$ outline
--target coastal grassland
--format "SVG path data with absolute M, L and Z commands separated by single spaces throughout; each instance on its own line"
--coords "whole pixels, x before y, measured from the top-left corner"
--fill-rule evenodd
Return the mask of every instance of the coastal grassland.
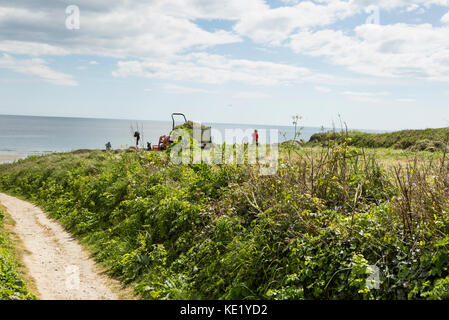
M 444 151 L 446 145 L 449 139 L 449 128 L 441 128 L 437 129 L 413 130 L 407 130 L 385 133 L 369 133 L 358 131 L 350 131 L 346 132 L 345 130 L 324 132 L 315 134 L 310 138 L 309 143 L 312 144 L 327 145 L 331 141 L 337 141 L 341 143 L 347 138 L 351 139 L 350 144 L 357 147 L 374 148 L 388 148 L 418 151 L 427 151 L 431 152 L 440 151 Z
M 377 163 L 378 163 L 384 167 L 392 167 L 396 165 L 405 165 L 414 163 L 416 159 L 420 165 L 429 161 L 439 162 L 444 156 L 444 150 L 428 151 L 422 151 L 418 152 L 406 149 L 380 148 L 374 148 L 358 147 L 357 149 L 361 158 L 375 158 Z M 310 157 L 317 159 L 322 156 L 323 151 L 328 153 L 329 148 L 313 144 L 306 144 L 302 146 L 295 146 L 288 148 L 281 145 L 280 149 L 280 158 L 287 161 L 292 160 L 294 161 L 301 158 Z M 352 143 L 347 145 L 352 146 Z
M 96 260 L 106 266 L 110 274 L 131 285 L 145 299 L 449 299 L 449 166 L 443 156 L 433 159 L 428 154 L 414 153 L 412 157 L 387 151 L 376 152 L 354 148 L 345 140 L 322 148 L 281 150 L 283 155 L 279 161 L 279 169 L 275 175 L 262 176 L 257 165 L 173 165 L 167 153 L 119 151 L 115 152 L 87 151 L 36 156 L 0 167 L 0 189 L 7 193 L 20 196 L 39 205 L 90 248 Z M 388 165 L 384 165 L 378 158 L 388 154 Z
M 0 206 L 0 300 L 34 300 L 36 298 L 28 289 L 23 276 L 20 271 L 24 271 L 16 258 L 18 253 L 10 238 L 11 234 L 5 229 L 5 220 L 9 218 L 7 215 L 5 208 Z

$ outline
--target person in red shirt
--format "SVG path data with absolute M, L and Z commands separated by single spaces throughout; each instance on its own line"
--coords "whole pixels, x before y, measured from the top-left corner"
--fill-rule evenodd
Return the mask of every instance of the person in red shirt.
M 254 130 L 254 133 L 252 134 L 253 140 L 253 144 L 255 141 L 257 147 L 258 145 L 258 141 L 259 137 L 258 132 L 257 130 Z

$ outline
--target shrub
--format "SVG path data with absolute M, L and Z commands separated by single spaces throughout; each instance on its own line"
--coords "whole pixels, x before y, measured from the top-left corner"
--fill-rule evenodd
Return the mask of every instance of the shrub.
M 55 154 L 31 158 L 0 167 L 0 188 L 6 192 L 19 194 L 38 203 L 83 242 L 89 245 L 96 259 L 108 267 L 111 274 L 134 286 L 136 292 L 148 299 L 408 299 L 445 298 L 448 271 L 449 187 L 448 167 L 444 162 L 415 163 L 410 166 L 385 169 L 377 161 L 353 146 L 354 140 L 346 138 L 339 142 L 330 142 L 328 147 L 312 154 L 303 151 L 289 161 L 280 160 L 278 173 L 271 176 L 259 176 L 257 165 L 174 165 L 169 162 L 167 154 L 142 152 Z M 380 270 L 378 287 L 373 288 L 368 285 L 375 266 Z M 363 133 L 356 138 L 361 142 L 364 138 Z

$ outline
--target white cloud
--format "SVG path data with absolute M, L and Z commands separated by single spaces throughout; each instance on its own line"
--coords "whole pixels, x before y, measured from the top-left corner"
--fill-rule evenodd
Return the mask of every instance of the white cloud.
M 8 40 L 0 41 L 0 51 L 13 53 L 18 54 L 25 54 L 33 56 L 50 55 L 56 56 L 63 55 L 67 55 L 71 52 L 63 48 L 51 45 L 45 43 L 33 42 L 18 41 Z
M 51 18 L 51 14 L 49 11 L 37 10 L 31 10 L 27 8 L 11 6 L 11 3 L 7 6 L 0 6 L 0 23 L 4 24 L 9 23 L 13 23 L 17 21 L 21 21 L 27 24 L 39 24 L 43 23 L 47 26 Z
M 410 6 L 406 7 L 405 11 L 407 12 L 411 12 L 415 11 L 420 8 L 420 6 L 416 4 L 411 4 Z
M 0 1 L 0 38 L 20 40 L 20 45 L 3 45 L 0 50 L 15 54 L 24 53 L 22 46 L 30 46 L 37 41 L 52 48 L 56 54 L 88 54 L 101 56 L 122 57 L 136 57 L 140 58 L 172 55 L 190 48 L 204 48 L 215 45 L 233 43 L 241 41 L 240 37 L 232 32 L 221 30 L 210 32 L 202 29 L 192 21 L 197 18 L 220 16 L 218 9 L 223 6 L 222 2 L 214 1 L 208 4 L 201 1 L 161 1 L 157 0 L 150 3 L 144 3 L 135 0 L 127 1 L 111 0 L 110 3 L 102 2 L 96 7 L 86 1 L 78 1 L 81 14 L 81 24 L 79 30 L 66 30 L 65 25 L 65 10 L 59 5 L 51 5 L 46 2 L 42 2 L 42 8 L 34 8 L 24 3 L 22 8 L 16 8 L 10 3 L 3 5 Z M 231 1 L 234 5 L 229 7 L 228 11 L 221 13 L 225 18 L 238 17 L 237 11 L 252 8 L 246 5 L 238 5 L 238 1 Z M 31 53 L 39 54 L 39 50 L 34 51 L 30 49 Z M 253 0 L 254 4 L 260 1 Z M 62 53 L 56 52 L 61 49 Z
M 355 35 L 351 36 L 341 31 L 325 30 L 314 32 L 306 31 L 298 33 L 291 37 L 289 45 L 295 52 L 318 57 L 327 57 L 333 64 L 345 66 L 351 70 L 359 73 L 373 76 L 403 78 L 416 78 L 434 80 L 449 81 L 449 27 L 434 27 L 429 24 L 418 25 L 397 24 L 393 25 L 363 25 L 355 28 Z
M 93 60 L 91 62 L 90 60 L 88 64 L 91 65 L 98 65 L 99 63 L 97 61 Z M 89 68 L 86 66 L 78 66 L 77 69 L 80 70 L 86 70 Z
M 420 5 L 416 4 L 411 4 L 411 5 L 405 8 L 401 13 L 406 12 L 406 13 L 410 13 L 412 12 L 416 14 L 424 14 L 426 12 L 426 8 Z M 418 18 L 417 20 L 419 20 Z
M 449 24 L 449 12 L 447 13 L 441 18 L 441 22 Z
M 45 0 L 24 1 L 19 4 L 10 1 L 0 0 L 0 38 L 20 40 L 22 46 L 37 42 L 52 47 L 46 49 L 58 54 L 74 53 L 125 58 L 146 58 L 180 54 L 186 50 L 198 49 L 223 44 L 241 42 L 243 36 L 264 44 L 280 45 L 299 30 L 309 28 L 324 27 L 361 13 L 370 5 L 377 5 L 380 9 L 409 8 L 423 7 L 427 8 L 433 5 L 449 6 L 449 0 L 352 0 L 286 1 L 284 6 L 273 8 L 264 0 L 226 0 L 155 0 L 151 1 L 127 0 L 102 0 L 94 2 L 90 0 L 78 0 L 76 4 L 81 8 L 81 28 L 77 30 L 65 30 L 65 8 L 58 3 Z M 195 23 L 197 19 L 209 19 L 226 20 L 236 22 L 231 31 L 220 30 L 208 31 L 201 28 Z M 20 46 L 4 46 L 2 50 L 11 53 L 22 53 Z M 40 54 L 37 48 L 34 54 Z
M 234 28 L 238 34 L 246 36 L 259 43 L 263 43 L 273 45 L 281 45 L 284 41 L 288 40 L 289 36 L 300 30 L 304 31 L 312 28 L 325 27 L 359 14 L 367 15 L 365 10 L 370 6 L 375 6 L 382 10 L 391 10 L 399 8 L 410 11 L 421 9 L 428 8 L 434 5 L 445 6 L 449 6 L 449 0 L 353 0 L 349 1 L 339 0 L 300 1 L 296 0 L 284 0 L 285 6 L 274 8 L 267 6 L 261 6 L 257 7 L 257 11 L 243 13 Z
M 324 93 L 328 93 L 332 92 L 332 89 L 328 88 L 329 87 L 319 86 L 315 86 L 314 88 L 317 92 Z
M 382 9 L 389 10 L 400 8 L 408 8 L 412 6 L 422 6 L 426 8 L 430 8 L 432 6 L 449 6 L 449 0 L 354 0 L 350 2 L 355 6 L 364 7 L 371 5 L 375 5 Z
M 381 100 L 378 98 L 390 95 L 390 93 L 385 91 L 379 92 L 362 92 L 350 91 L 346 91 L 341 93 L 341 94 L 350 98 L 351 100 L 363 102 L 378 102 Z
M 240 92 L 236 94 L 235 95 L 236 98 L 249 99 L 267 99 L 271 98 L 271 95 L 268 94 L 263 92 L 255 91 L 247 91 L 243 92 Z
M 24 42 L 39 42 L 75 53 L 101 55 L 117 57 L 135 57 L 140 58 L 178 54 L 187 49 L 212 46 L 243 41 L 240 36 L 249 37 L 255 41 L 267 44 L 282 44 L 292 34 L 305 28 L 324 27 L 361 13 L 370 5 L 377 5 L 381 9 L 390 10 L 396 8 L 414 10 L 418 7 L 428 8 L 433 5 L 449 6 L 449 0 L 332 0 L 306 1 L 286 0 L 284 6 L 273 8 L 264 0 L 207 0 L 154 0 L 150 1 L 130 0 L 102 0 L 94 2 L 90 0 L 78 0 L 76 4 L 81 8 L 81 28 L 77 30 L 66 30 L 64 22 L 65 18 L 65 9 L 60 3 L 41 0 L 14 2 L 3 0 L 0 3 L 0 38 L 15 39 Z M 219 30 L 215 31 L 207 31 L 201 28 L 194 22 L 198 19 L 213 19 L 235 21 L 232 31 Z M 8 53 L 17 53 L 18 47 L 6 47 Z
M 333 77 L 323 74 L 316 73 L 306 68 L 264 61 L 254 61 L 243 59 L 231 59 L 224 56 L 210 54 L 202 52 L 198 53 L 193 53 L 182 57 L 178 57 L 172 61 L 149 60 L 141 61 L 122 61 L 118 62 L 118 69 L 112 73 L 114 77 L 136 76 L 166 80 L 189 81 L 195 81 L 203 83 L 215 84 L 219 84 L 227 82 L 237 82 L 255 85 L 288 85 L 294 83 L 300 83 L 308 81 L 317 82 L 333 81 Z
M 385 91 L 379 92 L 362 92 L 350 91 L 346 91 L 341 94 L 352 96 L 360 96 L 371 97 L 386 96 L 390 95 L 390 93 Z
M 262 8 L 257 12 L 248 13 L 243 15 L 233 29 L 239 34 L 247 36 L 257 42 L 273 44 L 278 45 L 288 38 L 289 35 L 299 28 L 319 26 L 325 26 L 334 23 L 339 20 L 346 18 L 356 13 L 360 9 L 355 7 L 350 2 L 335 0 L 337 1 L 323 1 L 319 4 L 308 1 L 303 1 L 292 6 L 288 6 L 271 9 L 267 6 Z
M 179 85 L 169 84 L 167 84 L 162 87 L 167 91 L 167 92 L 175 94 L 185 94 L 204 93 L 213 93 L 215 92 L 199 88 L 183 86 Z
M 16 72 L 33 76 L 37 77 L 45 81 L 56 85 L 67 86 L 75 86 L 79 84 L 69 75 L 55 71 L 46 66 L 46 62 L 42 59 L 38 58 L 26 59 L 16 59 L 6 54 L 4 54 L 0 59 L 0 68 L 10 69 Z
M 371 76 L 417 78 L 449 81 L 448 45 L 449 29 L 445 27 L 436 28 L 429 24 L 417 25 L 402 24 L 378 26 L 366 25 L 355 28 L 354 33 L 322 29 L 358 14 L 366 15 L 365 10 L 369 5 L 377 5 L 382 10 L 400 9 L 413 12 L 436 5 L 449 7 L 449 0 L 322 0 L 312 1 L 283 0 L 284 6 L 273 8 L 264 0 L 207 0 L 154 0 L 150 1 L 128 0 L 78 0 L 77 4 L 81 10 L 81 28 L 77 30 L 65 30 L 65 8 L 57 3 L 46 0 L 23 1 L 19 4 L 5 0 L 0 0 L 0 39 L 13 39 L 0 41 L 0 51 L 15 54 L 26 54 L 34 56 L 78 54 L 122 58 L 118 69 L 113 75 L 134 75 L 171 80 L 191 80 L 209 83 L 220 83 L 232 81 L 260 84 L 289 84 L 295 82 L 316 81 L 320 78 L 330 79 L 322 74 L 315 74 L 307 69 L 281 63 L 231 59 L 210 54 L 207 58 L 196 57 L 190 52 L 198 52 L 214 46 L 242 42 L 247 37 L 263 46 L 288 46 L 297 53 L 326 58 L 333 64 L 344 66 L 353 71 Z M 235 22 L 230 30 L 206 30 L 199 26 L 197 19 L 215 20 Z M 449 13 L 442 18 L 443 22 L 449 22 Z
M 398 102 L 407 103 L 411 103 L 416 102 L 416 99 L 410 98 L 400 98 L 395 100 Z

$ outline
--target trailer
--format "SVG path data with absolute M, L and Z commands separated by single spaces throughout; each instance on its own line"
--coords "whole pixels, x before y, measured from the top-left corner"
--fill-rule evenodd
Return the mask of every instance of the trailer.
M 172 130 L 169 135 L 164 135 L 160 136 L 159 140 L 157 145 L 154 145 L 152 150 L 157 150 L 161 151 L 166 150 L 168 146 L 174 142 L 173 131 L 174 133 L 175 129 L 184 127 L 185 128 L 193 129 L 193 121 L 188 121 L 185 115 L 181 113 L 172 113 L 171 117 L 172 119 Z M 201 125 L 201 138 L 200 145 L 202 149 L 207 149 L 213 147 L 211 131 L 211 127 Z M 181 117 L 184 119 L 184 123 L 180 125 L 176 126 L 175 117 Z

